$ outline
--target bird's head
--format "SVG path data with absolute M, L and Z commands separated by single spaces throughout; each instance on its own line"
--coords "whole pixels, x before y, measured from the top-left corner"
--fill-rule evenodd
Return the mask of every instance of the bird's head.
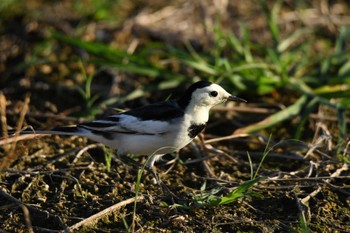
M 216 84 L 210 82 L 204 81 L 200 81 L 193 84 L 188 88 L 183 96 L 179 99 L 178 103 L 184 108 L 185 108 L 189 105 L 201 107 L 205 107 L 210 108 L 220 103 L 227 101 L 246 102 L 246 101 L 238 97 L 232 95 L 225 90 L 220 86 Z

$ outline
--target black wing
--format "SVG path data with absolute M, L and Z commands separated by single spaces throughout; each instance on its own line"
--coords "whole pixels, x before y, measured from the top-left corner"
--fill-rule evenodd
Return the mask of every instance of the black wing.
M 163 134 L 171 130 L 171 125 L 170 120 L 184 116 L 184 111 L 177 105 L 176 101 L 166 101 L 166 102 L 154 104 L 139 108 L 131 110 L 118 114 L 113 115 L 97 120 L 90 122 L 80 124 L 77 128 L 82 128 L 90 130 L 97 134 L 112 134 L 116 133 L 125 134 L 139 134 L 146 135 Z
M 138 118 L 141 120 L 154 120 L 165 121 L 169 121 L 174 118 L 182 117 L 184 114 L 184 110 L 180 107 L 179 106 L 175 100 L 171 100 L 163 102 L 152 104 L 147 106 L 130 110 L 126 112 L 123 112 L 123 114 L 130 115 Z

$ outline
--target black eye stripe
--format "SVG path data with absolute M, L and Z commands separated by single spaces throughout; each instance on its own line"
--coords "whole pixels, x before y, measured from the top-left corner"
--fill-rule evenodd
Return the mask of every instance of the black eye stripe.
M 219 94 L 218 93 L 217 91 L 211 91 L 209 94 L 210 96 L 215 97 Z

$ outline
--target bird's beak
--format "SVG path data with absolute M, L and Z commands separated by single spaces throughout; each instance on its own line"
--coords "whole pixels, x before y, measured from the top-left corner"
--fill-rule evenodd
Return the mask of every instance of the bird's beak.
M 243 102 L 247 102 L 247 101 L 241 98 L 234 96 L 230 95 L 227 99 L 228 101 Z

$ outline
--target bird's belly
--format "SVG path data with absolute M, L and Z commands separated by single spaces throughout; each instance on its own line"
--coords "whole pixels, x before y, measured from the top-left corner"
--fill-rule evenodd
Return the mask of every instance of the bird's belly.
M 169 153 L 180 150 L 182 148 L 193 140 L 186 135 L 181 137 L 179 135 L 169 134 L 171 135 L 164 134 L 166 135 L 124 135 L 117 140 L 117 143 L 110 147 L 116 148 L 119 152 L 124 153 L 130 153 L 143 155 L 160 154 L 164 154 Z

